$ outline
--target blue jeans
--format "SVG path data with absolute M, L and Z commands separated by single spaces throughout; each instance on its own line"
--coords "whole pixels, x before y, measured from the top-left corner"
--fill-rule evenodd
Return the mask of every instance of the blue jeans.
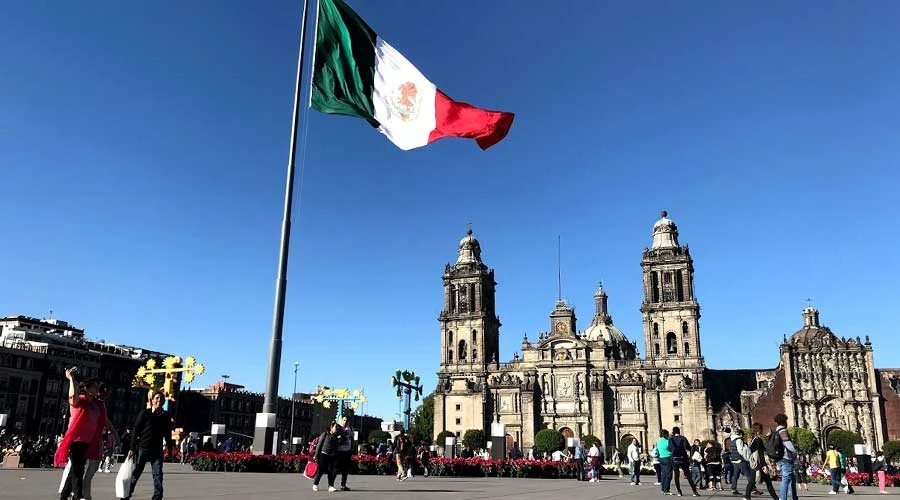
M 842 476 L 840 468 L 831 468 L 830 470 L 832 490 L 836 493 L 840 490 L 841 486 L 841 480 Z
M 138 451 L 132 476 L 129 498 L 132 494 L 147 462 L 151 462 L 151 467 L 153 479 L 154 489 L 152 500 L 163 500 L 163 454 L 161 450 L 155 453 L 142 449 Z
M 673 474 L 674 463 L 672 457 L 667 457 L 665 458 L 660 458 L 660 467 L 661 491 L 664 493 L 669 493 Z
M 787 460 L 782 460 L 777 463 L 781 469 L 781 475 L 782 479 L 780 487 L 780 500 L 790 500 L 792 490 L 795 486 L 794 463 Z

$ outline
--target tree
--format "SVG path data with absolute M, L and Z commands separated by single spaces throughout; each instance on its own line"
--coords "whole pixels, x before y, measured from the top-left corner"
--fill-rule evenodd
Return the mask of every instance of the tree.
M 540 452 L 548 454 L 563 449 L 565 445 L 565 440 L 563 435 L 559 432 L 553 429 L 542 429 L 535 436 L 535 448 Z
M 456 434 L 453 432 L 445 430 L 438 434 L 435 444 L 442 447 L 446 447 L 446 437 L 456 437 Z
M 391 437 L 390 433 L 382 430 L 375 430 L 369 433 L 368 442 L 373 445 L 378 445 L 382 443 L 385 443 L 392 438 Z
M 422 441 L 426 444 L 431 444 L 431 440 L 434 435 L 434 394 L 433 392 L 424 398 L 421 405 L 414 411 L 413 418 L 413 427 L 421 433 L 424 437 Z M 436 444 L 442 445 L 443 441 Z
M 600 439 L 593 435 L 586 435 L 581 438 L 581 441 L 585 448 L 590 448 L 594 444 L 600 445 Z
M 413 445 L 418 446 L 422 444 L 430 444 L 430 437 L 425 436 L 421 431 L 414 427 L 408 433 L 409 438 Z
M 854 445 L 863 443 L 862 437 L 855 432 L 842 430 L 836 430 L 827 435 L 827 441 L 828 445 L 833 445 L 837 448 L 841 449 L 846 457 L 855 457 Z
M 462 441 L 463 445 L 471 449 L 475 449 L 483 447 L 485 443 L 485 439 L 483 430 L 479 429 L 469 429 L 464 433 Z
M 789 430 L 789 434 L 792 442 L 802 451 L 807 454 L 812 454 L 818 447 L 817 439 L 812 431 L 802 427 L 791 427 Z
M 892 440 L 884 443 L 882 450 L 884 454 L 886 460 L 889 464 L 894 462 L 900 460 L 900 440 Z

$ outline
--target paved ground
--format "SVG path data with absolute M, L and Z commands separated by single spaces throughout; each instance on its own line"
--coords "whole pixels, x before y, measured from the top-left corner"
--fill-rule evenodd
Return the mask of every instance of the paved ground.
M 349 484 L 354 491 L 329 493 L 323 480 L 323 492 L 311 492 L 311 481 L 299 475 L 287 474 L 198 473 L 185 466 L 166 464 L 165 469 L 166 500 L 254 499 L 285 500 L 322 498 L 418 500 L 435 498 L 443 500 L 509 499 L 522 500 L 557 498 L 568 500 L 660 500 L 660 490 L 651 483 L 633 486 L 617 478 L 607 479 L 597 483 L 578 482 L 573 480 L 508 479 L 488 478 L 428 478 L 416 477 L 401 483 L 384 476 L 351 476 Z M 0 469 L 0 500 L 22 500 L 55 499 L 61 471 L 57 470 L 26 469 L 8 470 Z M 115 474 L 97 474 L 94 479 L 93 496 L 94 500 L 110 500 L 114 498 L 113 481 Z M 148 467 L 135 493 L 134 500 L 149 500 L 152 492 L 152 480 Z M 802 498 L 829 498 L 827 486 L 812 484 L 810 492 L 801 494 Z M 877 496 L 891 498 L 892 495 L 878 495 L 876 488 L 856 488 L 856 496 Z M 714 495 L 703 493 L 703 497 L 714 497 L 718 500 L 737 498 L 727 492 Z M 757 497 L 762 500 L 769 497 Z

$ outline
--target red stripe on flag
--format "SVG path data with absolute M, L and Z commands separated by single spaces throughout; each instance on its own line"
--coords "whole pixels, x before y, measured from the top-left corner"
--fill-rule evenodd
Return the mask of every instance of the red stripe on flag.
M 435 103 L 436 126 L 429 136 L 429 144 L 444 137 L 462 137 L 475 139 L 480 148 L 484 150 L 496 144 L 506 136 L 514 119 L 514 113 L 480 109 L 469 104 L 455 101 L 439 90 L 436 90 Z

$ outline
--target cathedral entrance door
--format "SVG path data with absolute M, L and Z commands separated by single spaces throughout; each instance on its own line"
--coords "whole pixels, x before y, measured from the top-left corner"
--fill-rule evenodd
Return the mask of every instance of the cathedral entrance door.
M 563 436 L 566 440 L 567 443 L 568 438 L 576 437 L 575 436 L 575 434 L 573 430 L 568 427 L 563 427 L 559 429 L 559 431 Z

